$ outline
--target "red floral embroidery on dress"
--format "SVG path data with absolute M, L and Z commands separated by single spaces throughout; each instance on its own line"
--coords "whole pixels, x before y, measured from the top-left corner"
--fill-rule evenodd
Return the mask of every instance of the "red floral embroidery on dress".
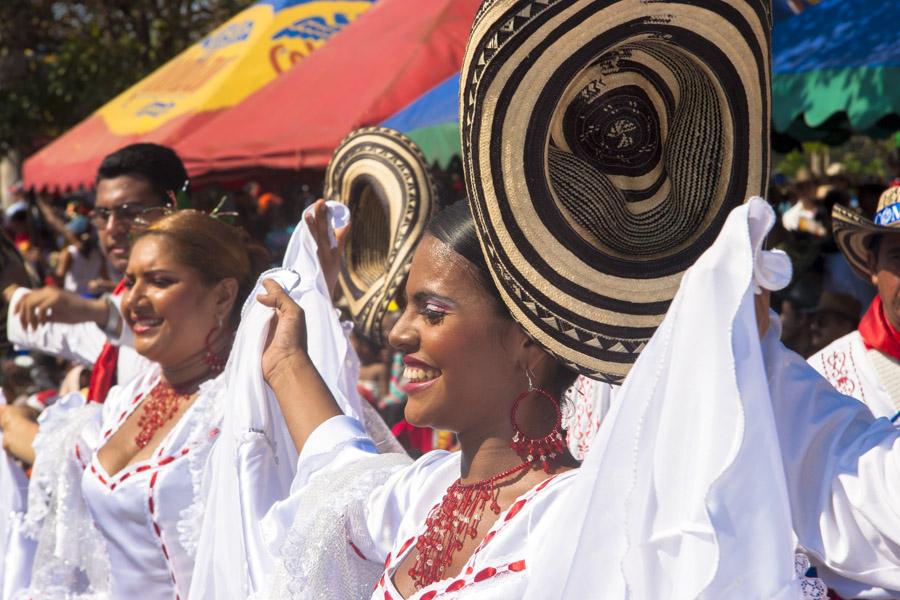
M 864 402 L 864 391 L 859 382 L 859 377 L 851 351 L 836 350 L 828 354 L 822 354 L 822 365 L 825 378 L 842 394 L 855 397 L 857 390 Z
M 567 434 L 570 439 L 569 444 L 570 449 L 574 449 L 575 457 L 580 460 L 586 455 L 593 437 L 600 428 L 602 415 L 595 415 L 594 406 L 589 396 L 595 383 L 581 376 L 577 382 L 572 399 L 574 404 L 573 416 L 567 425 Z

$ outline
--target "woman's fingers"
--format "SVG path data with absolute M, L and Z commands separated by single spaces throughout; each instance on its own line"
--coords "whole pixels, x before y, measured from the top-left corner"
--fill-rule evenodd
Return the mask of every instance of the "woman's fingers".
M 264 279 L 261 284 L 266 292 L 257 296 L 257 300 L 263 305 L 274 309 L 278 312 L 285 306 L 285 300 L 290 300 L 290 298 L 281 286 L 273 280 L 269 279 Z

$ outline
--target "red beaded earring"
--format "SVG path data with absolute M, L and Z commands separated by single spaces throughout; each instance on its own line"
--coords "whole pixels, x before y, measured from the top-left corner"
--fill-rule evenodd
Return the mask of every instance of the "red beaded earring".
M 224 368 L 227 362 L 227 354 L 223 355 L 214 351 L 211 346 L 211 340 L 214 334 L 222 328 L 222 320 L 219 319 L 218 324 L 212 328 L 206 337 L 205 342 L 206 353 L 203 358 L 204 363 L 214 372 L 221 372 Z
M 558 400 L 545 390 L 534 386 L 533 379 L 530 369 L 526 369 L 526 375 L 528 379 L 528 389 L 517 397 L 512 407 L 511 418 L 514 431 L 511 447 L 530 464 L 540 463 L 543 469 L 549 473 L 551 460 L 563 453 L 564 445 L 561 422 L 561 412 Z M 519 426 L 517 420 L 517 413 L 521 402 L 532 393 L 534 393 L 550 401 L 555 413 L 555 422 L 549 433 L 542 437 L 532 438 L 525 434 Z

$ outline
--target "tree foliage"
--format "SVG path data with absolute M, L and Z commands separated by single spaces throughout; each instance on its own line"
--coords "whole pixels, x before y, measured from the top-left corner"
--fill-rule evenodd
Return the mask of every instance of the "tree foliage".
M 248 5 L 253 0 L 87 0 L 80 2 L 44 0 L 3 0 L 0 4 L 0 155 L 12 151 L 26 155 L 82 120 L 106 102 Z

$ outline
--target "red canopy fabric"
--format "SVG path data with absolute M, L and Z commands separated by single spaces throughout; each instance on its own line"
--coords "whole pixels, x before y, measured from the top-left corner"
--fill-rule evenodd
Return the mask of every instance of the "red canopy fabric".
M 301 169 L 326 167 L 333 150 L 350 131 L 361 126 L 378 124 L 459 70 L 469 32 L 481 0 L 382 0 L 351 24 L 330 42 L 282 76 L 250 96 L 240 104 L 221 113 L 176 145 L 193 178 L 215 171 L 255 168 Z
M 171 120 L 160 127 L 148 133 L 128 135 L 118 135 L 111 131 L 102 117 L 95 113 L 71 129 L 34 155 L 28 158 L 23 167 L 23 178 L 27 187 L 54 192 L 92 188 L 98 167 L 104 156 L 130 143 L 149 142 L 172 146 L 172 139 L 178 139 L 186 130 L 199 126 L 220 111 L 212 111 L 205 113 L 184 115 Z
M 373 0 L 259 0 L 149 75 L 109 101 L 92 115 L 27 159 L 22 170 L 26 187 L 56 191 L 92 186 L 97 169 L 104 156 L 130 143 L 153 142 L 172 146 L 220 112 L 237 104 L 281 74 L 289 65 L 302 60 L 334 37 L 349 23 L 371 8 Z

